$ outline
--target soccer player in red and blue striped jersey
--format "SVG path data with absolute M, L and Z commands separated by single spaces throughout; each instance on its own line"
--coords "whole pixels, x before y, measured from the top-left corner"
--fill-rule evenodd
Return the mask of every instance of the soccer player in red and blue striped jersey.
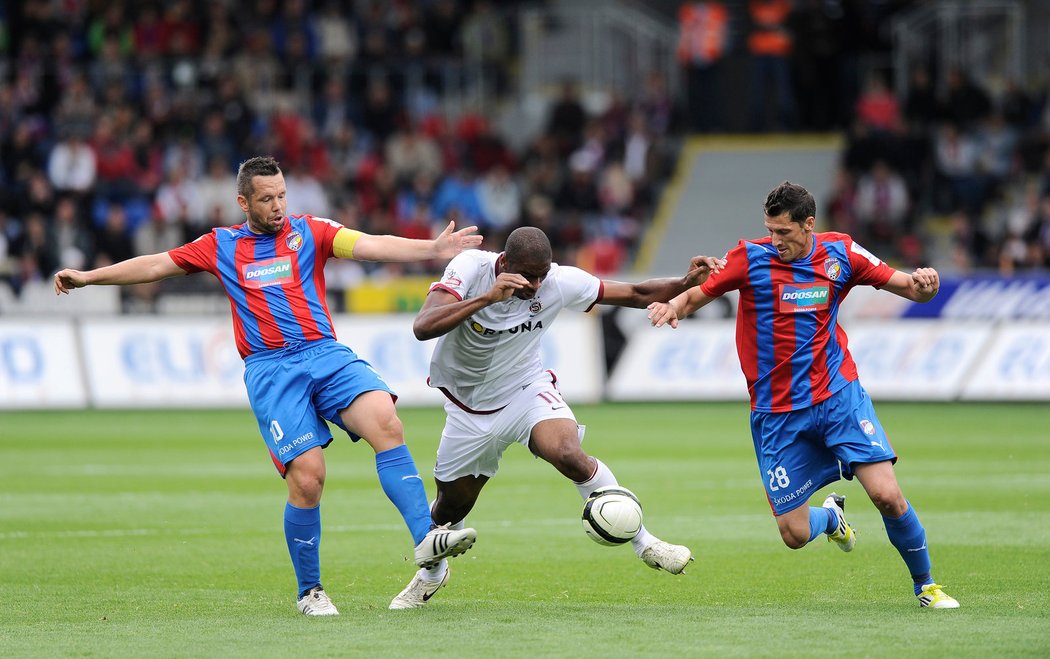
M 355 442 L 363 437 L 376 453 L 376 469 L 382 488 L 404 519 L 414 540 L 416 565 L 427 567 L 468 550 L 477 535 L 473 529 L 454 530 L 433 525 L 423 483 L 403 437 L 403 427 L 394 407 L 396 396 L 374 369 L 345 345 L 337 342 L 325 296 L 324 263 L 333 257 L 373 261 L 411 261 L 449 258 L 481 242 L 474 226 L 455 231 L 452 221 L 434 241 L 364 234 L 329 220 L 305 215 L 287 215 L 285 178 L 274 158 L 257 156 L 242 163 L 237 176 L 237 200 L 247 219 L 242 225 L 218 228 L 192 242 L 167 252 L 141 256 L 86 272 L 66 268 L 55 275 L 56 294 L 89 285 L 129 285 L 207 270 L 219 279 L 230 301 L 237 347 L 245 362 L 245 381 L 249 400 L 271 457 L 289 490 L 284 519 L 286 541 L 298 582 L 298 610 L 308 616 L 339 614 L 321 585 L 319 559 L 321 522 L 319 506 L 326 473 L 323 450 L 333 439 L 326 420 L 346 431 Z
M 924 530 L 914 510 L 901 491 L 893 467 L 896 457 L 868 396 L 860 384 L 844 330 L 838 325 L 838 308 L 854 285 L 869 285 L 917 302 L 928 302 L 938 293 L 939 275 L 933 268 L 919 268 L 910 274 L 891 268 L 843 233 L 815 233 L 815 200 L 805 188 L 787 181 L 770 192 L 764 206 L 767 238 L 744 240 L 728 252 L 724 269 L 668 302 L 649 305 L 649 318 L 655 326 L 672 325 L 730 290 L 739 290 L 736 336 L 738 355 L 751 398 L 751 430 L 760 472 L 782 539 L 789 548 L 799 549 L 824 533 L 844 551 L 852 550 L 856 536 L 844 516 L 844 497 L 831 493 L 820 507 L 807 506 L 811 494 L 842 476 L 850 481 L 855 475 L 881 514 L 890 540 L 905 561 L 913 580 L 914 592 L 923 608 L 956 608 L 959 604 L 934 583 Z

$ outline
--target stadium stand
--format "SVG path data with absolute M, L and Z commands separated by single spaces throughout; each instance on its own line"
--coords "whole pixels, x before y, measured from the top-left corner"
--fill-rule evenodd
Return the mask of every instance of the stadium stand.
M 370 232 L 427 235 L 450 214 L 480 225 L 492 248 L 521 223 L 549 231 L 561 262 L 578 264 L 603 275 L 634 266 L 688 129 L 707 130 L 713 123 L 682 115 L 697 102 L 664 68 L 644 71 L 640 82 L 617 85 L 580 76 L 541 91 L 546 99 L 538 129 L 524 134 L 499 119 L 526 93 L 520 77 L 527 64 L 521 15 L 537 6 L 554 14 L 566 2 L 256 0 L 113 2 L 30 0 L 0 4 L 0 285 L 6 310 L 43 288 L 58 265 L 89 267 L 172 246 L 240 218 L 231 196 L 236 163 L 251 154 L 272 153 L 286 171 L 292 212 L 312 212 Z M 777 28 L 789 36 L 790 68 L 777 67 L 777 84 L 791 74 L 792 116 L 779 123 L 798 132 L 843 132 L 846 143 L 821 203 L 826 227 L 851 231 L 903 266 L 927 261 L 953 272 L 989 268 L 1006 274 L 1050 267 L 1050 110 L 1044 80 L 971 78 L 959 66 L 915 66 L 905 85 L 892 65 L 891 24 L 920 2 L 799 1 Z M 725 132 L 749 132 L 760 108 L 746 107 L 750 60 L 751 5 L 724 1 L 728 18 L 718 31 L 717 95 L 710 100 Z M 125 310 L 208 309 L 209 277 L 128 290 L 121 301 Z M 329 280 L 347 288 L 363 281 L 432 273 L 438 264 L 416 266 L 339 263 Z M 707 3 L 652 2 L 643 7 L 674 32 L 680 6 Z M 171 293 L 187 300 L 159 302 Z M 638 12 L 638 2 L 617 4 Z M 672 63 L 677 44 L 667 44 Z

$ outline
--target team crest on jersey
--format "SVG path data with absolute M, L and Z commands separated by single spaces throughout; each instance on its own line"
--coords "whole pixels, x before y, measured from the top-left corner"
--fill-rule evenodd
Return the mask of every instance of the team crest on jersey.
M 292 282 L 292 266 L 291 257 L 282 257 L 259 262 L 246 264 L 242 268 L 243 279 L 245 287 L 255 289 Z
M 532 315 L 538 314 L 542 309 L 542 303 L 538 300 L 534 299 L 529 306 L 529 310 Z
M 870 436 L 874 436 L 876 432 L 874 425 L 871 421 L 867 419 L 860 420 L 860 426 L 864 433 Z
M 446 270 L 445 275 L 444 273 L 443 283 L 453 287 L 457 287 L 461 285 L 462 281 L 456 274 L 454 270 L 450 268 Z
M 801 283 L 794 284 L 781 284 L 776 306 L 779 313 L 795 313 L 816 311 L 828 307 L 830 294 L 829 287 L 825 284 L 815 283 L 811 284 Z
M 824 268 L 828 278 L 833 281 L 837 280 L 841 273 L 841 265 L 838 259 L 834 258 L 829 258 L 824 263 Z
M 292 231 L 288 236 L 286 240 L 286 244 L 289 249 L 293 251 L 298 251 L 302 247 L 303 241 L 302 235 L 297 231 Z

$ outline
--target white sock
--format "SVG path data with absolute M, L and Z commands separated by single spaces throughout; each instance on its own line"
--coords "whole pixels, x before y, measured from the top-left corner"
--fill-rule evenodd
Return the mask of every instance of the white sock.
M 589 479 L 582 482 L 573 482 L 583 499 L 586 500 L 593 491 L 601 487 L 618 485 L 615 475 L 611 472 L 605 464 L 598 459 L 592 456 L 595 463 L 595 470 Z
M 643 525 L 636 536 L 631 541 L 632 547 L 639 558 L 644 550 L 653 543 L 659 540 L 657 537 L 648 532 L 644 525 Z
M 429 569 L 423 568 L 419 569 L 419 574 L 422 579 L 433 582 L 437 582 L 443 579 L 448 570 L 448 559 L 442 559 L 438 564 Z M 459 530 L 465 528 L 465 520 L 461 520 L 448 526 L 450 529 Z M 431 502 L 431 510 L 433 507 L 434 502 Z
M 619 485 L 615 476 L 607 466 L 597 458 L 592 456 L 596 464 L 596 469 L 592 476 L 586 481 L 579 483 L 574 482 L 582 498 L 586 500 L 593 491 L 601 487 Z M 646 547 L 659 539 L 647 531 L 643 524 L 636 536 L 631 541 L 632 547 L 639 558 Z

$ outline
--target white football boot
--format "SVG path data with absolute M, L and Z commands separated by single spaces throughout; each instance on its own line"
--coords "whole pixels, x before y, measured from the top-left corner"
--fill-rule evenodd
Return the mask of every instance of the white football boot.
M 321 586 L 315 586 L 306 593 L 303 597 L 298 600 L 297 605 L 298 610 L 304 615 L 309 616 L 334 616 L 340 614 L 329 597 Z
M 424 606 L 434 594 L 448 583 L 451 568 L 448 566 L 442 579 L 435 582 L 424 579 L 425 570 L 421 569 L 414 576 L 407 586 L 391 601 L 389 608 L 394 610 L 417 608 Z
M 477 535 L 476 530 L 472 528 L 467 528 L 456 530 L 450 529 L 448 524 L 444 524 L 429 531 L 424 538 L 415 548 L 414 556 L 416 565 L 422 568 L 432 568 L 444 558 L 457 556 L 467 551 L 475 542 Z
M 658 570 L 662 569 L 672 574 L 683 574 L 688 563 L 694 560 L 690 548 L 680 545 L 675 545 L 661 540 L 657 540 L 645 548 L 642 552 L 640 558 L 650 567 Z

